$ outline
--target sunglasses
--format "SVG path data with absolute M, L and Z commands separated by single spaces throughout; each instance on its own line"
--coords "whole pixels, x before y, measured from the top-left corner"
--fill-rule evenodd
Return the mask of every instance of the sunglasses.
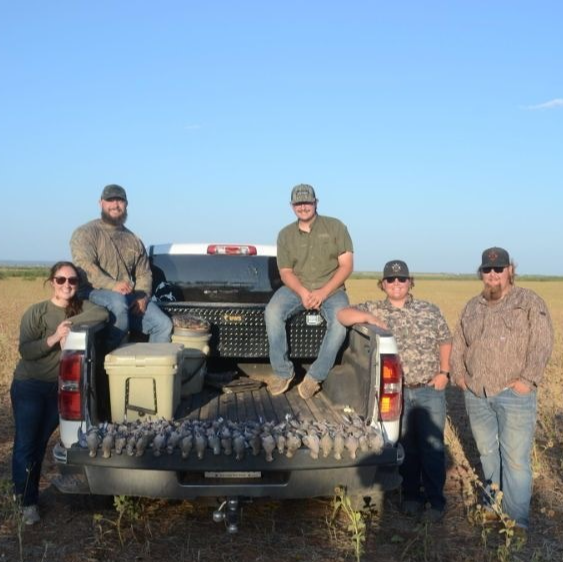
M 384 282 L 385 281 L 388 283 L 394 283 L 392 282 L 397 281 L 400 283 L 406 283 L 409 279 L 409 277 L 401 276 L 398 276 L 394 277 L 388 277 L 384 278 Z
M 493 271 L 498 274 L 502 273 L 504 271 L 505 267 L 484 267 L 482 268 L 481 269 L 482 273 L 487 274 L 491 273 L 491 271 Z
M 66 282 L 68 281 L 68 282 L 71 286 L 75 286 L 77 285 L 79 280 L 78 277 L 74 276 L 69 277 L 61 276 L 55 276 L 54 279 L 57 285 L 62 285 Z

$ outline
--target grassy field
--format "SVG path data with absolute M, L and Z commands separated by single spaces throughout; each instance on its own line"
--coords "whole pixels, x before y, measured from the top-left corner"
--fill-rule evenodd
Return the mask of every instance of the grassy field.
M 93 512 L 82 505 L 77 509 L 69 498 L 52 491 L 46 477 L 44 502 L 53 506 L 49 519 L 32 531 L 24 531 L 23 548 L 17 549 L 17 527 L 10 514 L 7 492 L 0 506 L 0 561 L 18 558 L 50 560 L 132 560 L 321 560 L 354 559 L 344 522 L 338 527 L 329 523 L 332 506 L 329 502 L 272 503 L 246 510 L 251 521 L 233 541 L 211 522 L 207 510 L 188 503 L 178 504 L 155 501 L 143 505 L 144 529 L 128 536 L 127 544 L 120 547 L 108 540 L 116 535 L 113 525 L 99 522 L 115 522 L 115 511 L 106 507 L 94 511 L 102 520 L 92 523 Z M 477 501 L 476 491 L 479 466 L 459 393 L 454 389 L 448 390 L 448 515 L 436 533 L 403 520 L 392 501 L 388 506 L 389 519 L 384 524 L 367 514 L 364 560 L 560 560 L 563 556 L 563 416 L 563 281 L 520 281 L 518 285 L 533 289 L 548 302 L 556 333 L 555 349 L 539 394 L 539 413 L 533 464 L 535 476 L 532 521 L 535 531 L 525 549 L 506 541 L 506 533 L 493 535 L 468 520 Z M 12 435 L 13 431 L 8 393 L 14 367 L 18 358 L 17 345 L 21 315 L 30 304 L 49 297 L 50 291 L 40 278 L 7 276 L 0 279 L 0 477 L 4 492 L 9 485 Z M 440 307 L 453 331 L 464 302 L 479 292 L 481 286 L 478 280 L 420 279 L 413 292 L 416 297 L 434 302 Z M 354 279 L 348 285 L 351 303 L 383 297 L 375 279 Z M 73 534 L 61 538 L 60 530 L 70 519 L 80 532 L 81 545 L 77 546 Z M 191 531 L 186 545 L 186 524 Z M 153 525 L 149 536 L 145 529 Z M 166 528 L 166 538 L 159 532 Z M 68 510 L 76 511 L 67 517 Z

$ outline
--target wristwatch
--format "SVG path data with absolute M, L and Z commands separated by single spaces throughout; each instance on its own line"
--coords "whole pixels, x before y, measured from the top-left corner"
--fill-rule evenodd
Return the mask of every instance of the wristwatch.
M 445 370 L 440 370 L 439 373 L 447 376 L 449 380 L 450 376 L 450 372 Z

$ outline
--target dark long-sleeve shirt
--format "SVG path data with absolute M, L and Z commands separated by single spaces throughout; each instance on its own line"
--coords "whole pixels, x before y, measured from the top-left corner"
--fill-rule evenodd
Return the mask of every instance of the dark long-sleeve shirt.
M 478 396 L 491 396 L 497 394 L 517 379 L 536 387 L 540 383 L 552 351 L 554 338 L 551 320 L 546 304 L 537 294 L 530 290 L 518 287 L 513 287 L 498 303 L 489 304 L 482 295 L 476 296 L 468 302 L 463 311 L 454 335 L 451 362 L 453 379 L 457 382 L 464 380 L 468 388 Z
M 51 300 L 33 304 L 23 315 L 20 326 L 20 339 L 19 350 L 21 357 L 15 369 L 14 378 L 19 380 L 34 379 L 51 382 L 57 381 L 58 371 L 61 350 L 59 343 L 51 347 L 47 343 L 47 338 L 56 332 L 58 326 L 66 318 L 65 308 L 56 306 Z M 103 308 L 84 300 L 82 313 L 68 318 L 74 324 L 103 322 L 108 319 L 108 311 Z

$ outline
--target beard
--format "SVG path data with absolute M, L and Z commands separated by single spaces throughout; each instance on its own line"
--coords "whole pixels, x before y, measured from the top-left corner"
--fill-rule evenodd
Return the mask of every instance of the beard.
M 101 217 L 104 222 L 116 227 L 123 226 L 127 219 L 127 210 L 125 209 L 123 213 L 120 217 L 115 218 L 111 216 L 102 210 Z
M 502 289 L 499 283 L 498 285 L 485 285 L 484 290 L 483 288 L 482 294 L 485 299 L 490 302 L 494 302 L 500 300 L 502 297 Z

